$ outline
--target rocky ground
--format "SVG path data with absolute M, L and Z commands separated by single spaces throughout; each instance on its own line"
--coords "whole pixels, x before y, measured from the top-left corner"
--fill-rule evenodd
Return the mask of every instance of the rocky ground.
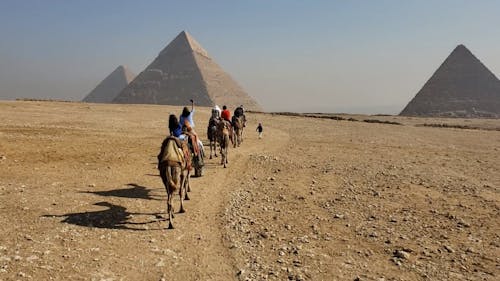
M 500 120 L 436 119 L 408 118 L 389 116 L 342 116 L 346 118 L 318 118 L 295 115 L 249 113 L 243 144 L 229 152 L 229 168 L 219 166 L 219 158 L 207 160 L 204 177 L 192 179 L 191 200 L 185 202 L 187 213 L 175 215 L 175 230 L 166 230 L 166 195 L 156 169 L 156 156 L 166 131 L 166 120 L 170 112 L 179 113 L 180 107 L 141 105 L 115 105 L 30 101 L 2 101 L 0 105 L 0 232 L 0 280 L 498 280 L 500 273 L 500 130 Z M 209 108 L 198 108 L 195 118 L 197 133 L 204 139 Z M 255 131 L 258 121 L 264 124 L 264 139 L 258 139 Z M 426 126 L 422 124 L 448 124 L 448 127 Z M 366 119 L 383 121 L 387 123 L 362 122 Z

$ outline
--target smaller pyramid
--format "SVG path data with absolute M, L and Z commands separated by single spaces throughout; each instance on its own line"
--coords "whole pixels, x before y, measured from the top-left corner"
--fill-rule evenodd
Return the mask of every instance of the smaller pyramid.
M 481 117 L 500 118 L 500 80 L 478 59 L 463 45 L 458 45 L 435 72 L 422 88 L 403 110 L 399 115 L 408 116 L 441 117 L 455 117 L 476 118 Z
M 130 82 L 134 79 L 136 75 L 130 71 L 126 66 L 120 65 L 110 74 L 103 80 L 82 100 L 83 102 L 100 103 L 110 103 Z

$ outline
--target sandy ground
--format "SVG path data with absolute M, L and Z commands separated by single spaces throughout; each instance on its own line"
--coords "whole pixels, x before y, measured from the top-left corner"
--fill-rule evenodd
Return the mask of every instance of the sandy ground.
M 219 166 L 219 158 L 206 161 L 205 176 L 192 179 L 191 201 L 185 201 L 186 213 L 175 215 L 175 230 L 166 230 L 166 195 L 156 168 L 156 156 L 166 131 L 166 120 L 170 112 L 179 113 L 180 107 L 137 105 L 112 105 L 54 102 L 1 101 L 0 109 L 0 280 L 498 280 L 500 273 L 500 130 L 500 120 L 427 119 L 378 116 L 355 117 L 395 121 L 404 125 L 394 125 L 248 112 L 249 123 L 241 147 L 229 150 L 229 168 Z M 205 140 L 209 108 L 197 108 L 195 119 L 198 134 Z M 417 124 L 447 123 L 482 127 L 490 130 L 424 127 Z M 259 140 L 255 131 L 258 121 L 264 124 L 264 138 Z

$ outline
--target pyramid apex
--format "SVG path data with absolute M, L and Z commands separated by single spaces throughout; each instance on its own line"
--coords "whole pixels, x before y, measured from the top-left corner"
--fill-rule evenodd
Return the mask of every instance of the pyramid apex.
M 473 53 L 465 46 L 466 45 L 460 44 L 455 47 L 455 48 L 452 52 L 452 53 L 459 52 L 466 52 Z
M 187 31 L 183 30 L 160 52 L 160 55 L 164 55 L 168 52 L 181 52 L 188 51 L 193 52 L 208 58 L 209 57 L 208 53 Z

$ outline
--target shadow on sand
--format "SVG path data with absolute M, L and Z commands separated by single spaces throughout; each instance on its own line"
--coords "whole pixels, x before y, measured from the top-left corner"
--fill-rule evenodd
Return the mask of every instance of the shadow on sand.
M 134 198 L 152 200 L 165 200 L 165 198 L 159 198 L 158 196 L 154 197 L 151 194 L 152 189 L 133 183 L 128 183 L 129 188 L 124 188 L 105 191 L 80 191 L 80 193 L 89 193 L 98 195 L 103 196 L 109 196 L 129 198 Z
M 60 222 L 88 227 L 97 228 L 120 229 L 140 231 L 156 230 L 160 230 L 164 228 L 152 228 L 148 227 L 140 228 L 135 226 L 151 224 L 168 220 L 161 217 L 162 213 L 132 213 L 127 211 L 125 207 L 119 205 L 115 205 L 108 202 L 98 202 L 93 205 L 108 207 L 105 210 L 79 213 L 70 213 L 62 215 L 44 215 L 41 217 L 66 217 Z M 129 221 L 135 216 L 154 216 L 158 219 L 142 222 L 135 222 Z

